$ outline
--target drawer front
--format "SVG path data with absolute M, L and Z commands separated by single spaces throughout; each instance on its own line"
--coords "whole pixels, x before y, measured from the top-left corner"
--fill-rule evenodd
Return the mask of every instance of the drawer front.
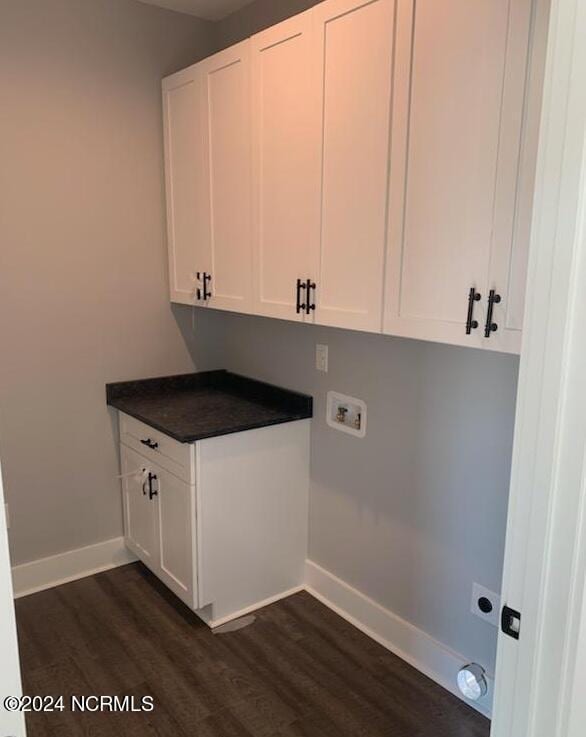
M 121 443 L 139 452 L 142 456 L 174 474 L 180 479 L 192 485 L 195 481 L 193 458 L 193 445 L 181 443 L 139 421 L 121 412 L 120 417 L 120 435 Z

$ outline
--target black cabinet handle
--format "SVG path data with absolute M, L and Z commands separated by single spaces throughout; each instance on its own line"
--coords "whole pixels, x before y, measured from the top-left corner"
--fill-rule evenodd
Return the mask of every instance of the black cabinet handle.
M 473 329 L 477 329 L 479 325 L 477 320 L 473 320 L 474 307 L 474 303 L 481 300 L 481 294 L 473 287 L 469 291 L 468 306 L 467 318 L 466 325 L 466 334 L 470 335 Z
M 309 279 L 306 282 L 306 286 L 307 302 L 305 307 L 307 316 L 316 309 L 315 301 L 312 301 L 312 297 L 311 292 L 316 290 L 316 284 Z
M 498 331 L 498 324 L 493 321 L 493 317 L 494 305 L 501 303 L 501 296 L 495 292 L 497 291 L 493 289 L 489 292 L 487 318 L 485 328 L 485 337 L 490 339 L 491 333 Z
M 297 279 L 296 290 L 296 313 L 299 314 L 306 309 L 306 304 L 302 302 L 302 291 L 307 290 L 307 283 L 303 283 L 301 279 Z
M 150 439 L 142 439 L 140 440 L 141 444 L 142 444 L 148 447 L 153 450 L 157 450 L 159 446 L 158 443 L 154 441 L 149 438 Z
M 158 478 L 156 474 L 149 473 L 149 479 L 148 477 L 149 485 L 149 500 L 153 501 L 152 500 L 156 495 L 157 497 L 159 492 L 158 489 Z M 157 489 L 153 489 L 153 481 L 157 481 Z
M 211 290 L 208 290 L 208 285 L 212 280 L 212 276 L 204 271 L 203 278 L 203 301 L 206 301 L 212 297 L 212 293 Z

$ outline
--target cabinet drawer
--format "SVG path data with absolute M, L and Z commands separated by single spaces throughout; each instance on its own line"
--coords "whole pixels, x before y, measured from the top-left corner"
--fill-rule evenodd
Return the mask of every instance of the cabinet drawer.
M 155 463 L 174 474 L 179 478 L 190 484 L 195 482 L 193 459 L 193 445 L 181 443 L 137 420 L 120 412 L 120 438 L 122 443 L 138 452 L 147 459 Z

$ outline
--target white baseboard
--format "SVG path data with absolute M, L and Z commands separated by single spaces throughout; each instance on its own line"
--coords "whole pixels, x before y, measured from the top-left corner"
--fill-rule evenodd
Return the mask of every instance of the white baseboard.
M 17 598 L 53 587 L 123 565 L 135 561 L 136 557 L 125 547 L 124 538 L 120 537 L 103 542 L 12 567 L 14 595 Z
M 456 676 L 460 668 L 468 663 L 468 659 L 453 651 L 424 632 L 379 604 L 309 559 L 306 563 L 306 590 L 324 604 L 386 648 L 481 713 L 490 718 L 492 707 L 493 681 L 489 678 L 489 692 L 481 701 L 473 703 L 465 699 L 457 688 Z
M 305 586 L 301 585 L 272 596 L 229 614 L 216 619 L 211 618 L 206 616 L 208 608 L 194 612 L 212 629 L 222 626 L 233 620 L 241 618 L 272 604 L 301 592 L 305 590 Z

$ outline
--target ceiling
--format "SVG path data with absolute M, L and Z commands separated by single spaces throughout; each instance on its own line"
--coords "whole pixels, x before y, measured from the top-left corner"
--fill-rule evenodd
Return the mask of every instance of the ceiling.
M 238 9 L 246 5 L 250 4 L 253 0 L 140 0 L 143 2 L 169 9 L 197 16 L 206 19 L 216 21 L 221 19 Z

